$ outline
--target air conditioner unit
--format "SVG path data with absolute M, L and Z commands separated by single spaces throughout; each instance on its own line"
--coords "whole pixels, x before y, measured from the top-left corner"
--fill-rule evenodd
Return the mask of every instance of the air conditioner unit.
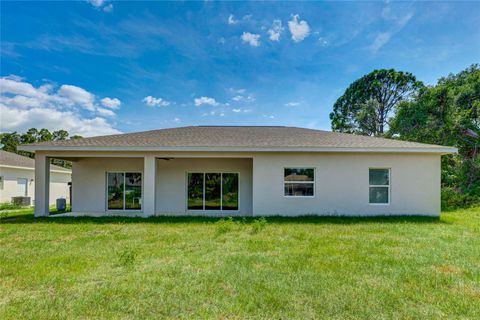
M 16 205 L 23 206 L 30 206 L 31 204 L 31 197 L 19 196 L 15 196 L 17 197 L 12 197 L 12 203 Z

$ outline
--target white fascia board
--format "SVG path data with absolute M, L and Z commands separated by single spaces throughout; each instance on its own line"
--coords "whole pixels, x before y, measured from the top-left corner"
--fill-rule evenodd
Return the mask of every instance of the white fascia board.
M 87 147 L 65 146 L 18 146 L 17 150 L 26 151 L 86 151 L 102 151 L 125 152 L 139 151 L 148 152 L 178 151 L 195 152 L 201 151 L 210 152 L 343 152 L 366 153 L 431 153 L 450 154 L 457 153 L 459 149 L 452 147 L 434 147 L 422 148 L 424 147 L 390 148 L 383 147 L 375 148 L 345 147 L 269 147 L 265 148 L 253 147 L 171 147 L 167 146 L 163 147 L 146 147 L 142 146 L 124 147 Z

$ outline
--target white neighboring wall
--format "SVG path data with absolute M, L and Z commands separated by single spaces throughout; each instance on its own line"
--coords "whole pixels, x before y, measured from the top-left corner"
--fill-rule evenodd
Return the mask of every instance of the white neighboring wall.
M 0 167 L 0 174 L 3 178 L 3 189 L 0 185 L 0 203 L 11 202 L 12 197 L 19 196 L 17 184 L 18 184 L 18 179 L 27 179 L 27 196 L 31 197 L 32 205 L 34 204 L 35 196 L 35 183 L 34 170 L 29 168 L 22 169 L 18 168 Z M 71 180 L 71 173 L 67 172 L 63 173 L 57 172 L 51 172 L 50 177 L 50 194 L 49 199 L 50 205 L 54 205 L 57 198 L 66 198 L 69 204 L 69 188 L 68 184 Z

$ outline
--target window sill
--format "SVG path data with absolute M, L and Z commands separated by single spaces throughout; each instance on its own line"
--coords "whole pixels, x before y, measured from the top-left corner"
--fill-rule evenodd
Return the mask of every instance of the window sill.
M 285 195 L 282 197 L 287 198 L 315 198 L 315 196 L 285 196 Z

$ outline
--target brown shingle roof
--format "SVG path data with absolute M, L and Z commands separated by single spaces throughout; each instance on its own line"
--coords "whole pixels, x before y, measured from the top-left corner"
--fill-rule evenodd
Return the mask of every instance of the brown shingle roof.
M 39 143 L 28 145 L 23 150 L 52 150 L 65 148 L 70 149 L 80 149 L 84 150 L 89 148 L 93 150 L 105 148 L 133 148 L 137 150 L 144 148 L 165 148 L 166 150 L 174 148 L 211 149 L 219 148 L 238 149 L 288 149 L 315 148 L 350 148 L 383 149 L 387 148 L 400 149 L 404 148 L 423 149 L 430 149 L 447 148 L 440 146 L 381 138 L 294 127 L 242 126 L 190 126 L 183 127 L 95 137 Z M 451 152 L 456 151 L 452 147 Z
M 0 149 L 0 166 L 9 166 L 18 167 L 31 168 L 35 168 L 35 160 L 31 158 L 19 155 L 15 153 L 9 152 Z M 51 170 L 70 172 L 70 170 L 56 165 L 50 165 Z

